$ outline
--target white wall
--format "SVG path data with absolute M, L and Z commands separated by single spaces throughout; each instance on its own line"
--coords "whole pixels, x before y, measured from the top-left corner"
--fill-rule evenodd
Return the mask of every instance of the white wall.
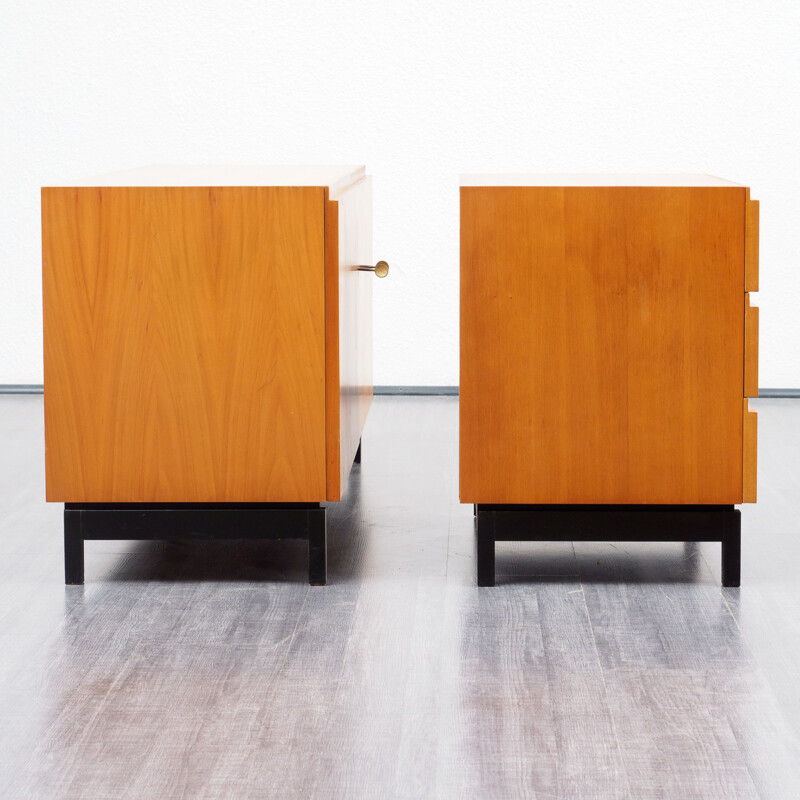
M 21 1 L 2 4 L 0 35 L 0 383 L 41 382 L 39 185 L 149 163 L 366 163 L 375 178 L 375 256 L 392 262 L 390 278 L 376 282 L 376 384 L 454 384 L 458 382 L 458 173 L 484 171 L 708 172 L 749 184 L 761 204 L 761 386 L 800 387 L 800 332 L 797 315 L 800 287 L 800 3 L 723 0 L 572 2 L 353 2 L 138 1 L 130 3 Z

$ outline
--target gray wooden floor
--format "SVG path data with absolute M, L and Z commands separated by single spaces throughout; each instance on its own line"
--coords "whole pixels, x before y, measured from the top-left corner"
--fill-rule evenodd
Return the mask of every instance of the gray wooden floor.
M 63 587 L 61 506 L 44 504 L 42 398 L 0 396 L 0 518 L 3 546 L 0 568 L 0 798 L 594 798 L 797 798 L 800 794 L 800 400 L 759 400 L 760 504 L 743 508 L 743 589 L 720 589 L 719 545 L 498 544 L 498 587 L 476 589 L 472 507 L 459 505 L 457 486 L 457 398 L 379 398 L 374 404 L 363 441 L 363 463 L 352 475 L 345 500 L 329 510 L 330 586 L 309 589 L 302 542 L 174 544 L 87 543 L 86 587 Z

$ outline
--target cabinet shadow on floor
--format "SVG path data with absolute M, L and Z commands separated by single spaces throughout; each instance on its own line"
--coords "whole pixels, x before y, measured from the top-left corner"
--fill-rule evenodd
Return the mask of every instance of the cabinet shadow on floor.
M 496 583 L 558 582 L 569 581 L 593 583 L 718 583 L 719 579 L 709 567 L 706 559 L 720 559 L 720 545 L 715 543 L 591 542 L 497 542 L 496 547 Z

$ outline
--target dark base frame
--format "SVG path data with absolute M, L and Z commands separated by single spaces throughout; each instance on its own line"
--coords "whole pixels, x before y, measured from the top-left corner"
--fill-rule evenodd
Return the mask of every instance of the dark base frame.
M 477 532 L 477 580 L 479 586 L 495 586 L 495 542 L 503 541 L 670 541 L 721 542 L 722 586 L 737 588 L 740 584 L 741 552 L 741 513 L 731 505 L 517 505 L 477 504 L 474 508 Z
M 298 538 L 308 540 L 309 585 L 324 586 L 327 581 L 327 541 L 326 508 L 320 503 L 226 503 L 220 504 L 190 503 L 65 503 L 64 515 L 65 584 L 80 585 L 84 583 L 84 541 L 89 540 L 199 540 L 222 539 L 275 539 Z M 361 440 L 353 462 L 361 464 Z
M 309 580 L 310 585 L 325 585 L 327 575 L 326 509 L 319 503 L 290 503 L 284 504 L 238 503 L 219 504 L 189 503 L 128 504 L 118 503 L 66 503 L 64 516 L 65 583 L 75 585 L 84 584 L 84 540 L 198 540 L 221 539 L 272 539 L 299 538 L 308 540 Z

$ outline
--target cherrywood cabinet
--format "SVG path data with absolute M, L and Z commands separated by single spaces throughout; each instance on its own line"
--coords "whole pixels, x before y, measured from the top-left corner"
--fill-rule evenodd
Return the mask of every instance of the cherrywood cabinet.
M 371 277 L 357 267 L 372 264 L 371 179 L 361 167 L 151 167 L 42 189 L 45 411 L 47 500 L 76 504 L 288 504 L 338 501 L 357 453 L 372 394 Z
M 751 306 L 749 293 L 758 290 L 758 207 L 746 187 L 708 176 L 476 176 L 464 176 L 461 185 L 460 495 L 462 502 L 490 505 L 612 505 L 727 506 L 756 500 L 756 416 L 745 399 L 757 395 L 758 309 Z

